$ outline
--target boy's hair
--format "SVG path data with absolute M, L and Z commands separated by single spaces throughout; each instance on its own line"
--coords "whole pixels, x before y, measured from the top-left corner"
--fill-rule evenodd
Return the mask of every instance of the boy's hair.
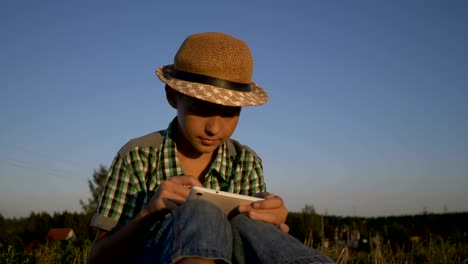
M 181 93 L 176 90 L 175 90 L 167 84 L 165 86 L 165 90 L 166 98 L 170 106 L 173 106 L 171 107 L 176 108 L 175 103 L 173 100 L 175 97 L 178 97 L 182 95 L 182 93 Z

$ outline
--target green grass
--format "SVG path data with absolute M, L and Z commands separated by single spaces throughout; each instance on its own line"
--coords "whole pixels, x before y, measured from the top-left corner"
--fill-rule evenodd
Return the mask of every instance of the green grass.
M 468 244 L 460 242 L 453 242 L 437 237 L 430 237 L 425 241 L 421 241 L 398 247 L 392 246 L 390 242 L 385 243 L 381 243 L 377 239 L 372 242 L 368 251 L 359 251 L 344 247 L 338 247 L 319 248 L 317 249 L 334 259 L 338 264 L 345 263 L 379 264 L 388 263 L 396 264 L 429 263 L 443 263 L 447 264 L 456 263 L 468 263 Z M 11 245 L 0 244 L 0 264 L 6 263 L 10 264 L 23 263 L 72 263 L 77 264 L 86 263 L 86 256 L 92 242 L 88 241 L 81 245 L 74 245 L 70 243 L 56 242 L 47 242 L 46 244 L 37 246 L 34 250 L 27 250 L 24 248 Z
M 441 263 L 449 264 L 454 263 L 468 263 L 468 244 L 459 242 L 453 242 L 437 237 L 430 237 L 427 241 L 414 242 L 409 245 L 397 246 L 393 245 L 389 242 L 382 244 L 377 240 L 372 241 L 368 252 L 362 251 L 358 251 L 345 247 L 318 248 L 320 251 L 328 255 L 338 263 L 366 263 L 379 264 L 390 263 L 394 264 Z
M 32 250 L 27 250 L 23 248 L 12 245 L 6 245 L 0 244 L 0 263 L 16 264 L 30 263 L 50 264 L 57 263 L 72 263 L 77 264 L 86 263 L 87 253 L 92 243 L 88 242 L 81 246 L 77 246 L 70 243 L 62 242 L 47 242 L 46 244 L 40 245 L 36 248 Z

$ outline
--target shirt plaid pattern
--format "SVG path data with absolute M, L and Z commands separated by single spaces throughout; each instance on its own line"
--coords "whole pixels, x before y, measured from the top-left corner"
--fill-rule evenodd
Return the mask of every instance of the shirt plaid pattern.
M 147 203 L 163 181 L 171 177 L 184 174 L 176 155 L 176 143 L 174 139 L 177 128 L 177 122 L 174 118 L 166 131 L 162 133 L 162 144 L 158 146 L 133 146 L 130 150 L 119 153 L 112 163 L 102 197 L 96 213 L 90 225 L 109 231 L 125 224 L 138 214 Z M 204 186 L 208 188 L 252 196 L 259 192 L 264 192 L 266 188 L 263 176 L 262 160 L 250 149 L 237 143 L 235 156 L 228 146 L 229 142 L 224 142 L 218 149 L 216 156 L 205 176 Z

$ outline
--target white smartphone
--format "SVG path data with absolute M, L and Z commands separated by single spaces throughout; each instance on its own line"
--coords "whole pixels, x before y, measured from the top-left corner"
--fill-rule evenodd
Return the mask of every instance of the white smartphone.
M 262 198 L 255 197 L 244 195 L 236 194 L 228 192 L 220 191 L 202 187 L 193 186 L 189 195 L 188 199 L 192 200 L 196 199 L 205 200 L 213 203 L 222 209 L 224 213 L 228 216 L 233 213 L 234 209 L 236 209 L 240 205 L 250 204 L 256 201 L 265 200 Z

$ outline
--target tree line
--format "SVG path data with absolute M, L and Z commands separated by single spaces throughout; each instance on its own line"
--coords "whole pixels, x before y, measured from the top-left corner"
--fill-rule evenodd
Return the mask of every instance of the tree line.
M 319 246 L 324 240 L 333 241 L 350 239 L 349 232 L 360 232 L 359 240 L 365 239 L 370 240 L 374 236 L 378 235 L 386 240 L 402 245 L 410 242 L 412 238 L 418 237 L 423 240 L 432 235 L 455 241 L 468 242 L 468 213 L 463 212 L 457 213 L 432 214 L 427 212 L 417 215 L 396 216 L 388 217 L 349 217 L 322 215 L 316 213 L 313 205 L 305 205 L 301 212 L 290 212 L 287 219 L 287 223 L 290 227 L 290 234 L 303 242 L 309 240 L 313 246 Z M 91 195 L 87 201 L 79 201 L 82 207 L 82 212 L 57 212 L 51 215 L 46 212 L 32 212 L 28 217 L 8 219 L 0 215 L 0 242 L 4 245 L 12 244 L 20 246 L 28 246 L 32 241 L 45 242 L 47 231 L 52 228 L 72 228 L 76 236 L 75 243 L 82 244 L 93 240 L 96 232 L 89 224 L 96 208 L 106 179 L 107 171 L 106 166 L 100 165 L 98 169 L 94 170 L 92 177 L 88 182 Z
M 359 232 L 359 242 L 365 240 L 369 241 L 377 236 L 381 238 L 383 242 L 390 241 L 392 244 L 405 245 L 411 244 L 413 240 L 420 241 L 428 241 L 431 236 L 442 238 L 448 241 L 457 242 L 468 243 L 468 213 L 466 212 L 437 214 L 427 213 L 415 215 L 408 215 L 385 217 L 358 217 L 326 216 L 312 213 L 303 212 L 291 212 L 288 216 L 287 224 L 291 227 L 290 233 L 295 237 L 301 241 L 305 241 L 309 236 L 314 241 L 313 246 L 320 246 L 323 240 L 333 241 L 350 239 L 349 233 L 354 232 Z
M 33 242 L 44 243 L 49 229 L 54 228 L 73 228 L 76 238 L 75 243 L 80 244 L 89 243 L 90 240 L 93 240 L 96 233 L 95 229 L 89 226 L 92 217 L 97 207 L 105 182 L 108 170 L 105 165 L 101 165 L 93 171 L 92 178 L 88 180 L 88 184 L 90 192 L 90 196 L 87 201 L 79 200 L 82 208 L 82 212 L 56 212 L 51 215 L 46 212 L 31 212 L 28 217 L 9 219 L 0 214 L 0 243 L 6 245 L 28 246 Z

